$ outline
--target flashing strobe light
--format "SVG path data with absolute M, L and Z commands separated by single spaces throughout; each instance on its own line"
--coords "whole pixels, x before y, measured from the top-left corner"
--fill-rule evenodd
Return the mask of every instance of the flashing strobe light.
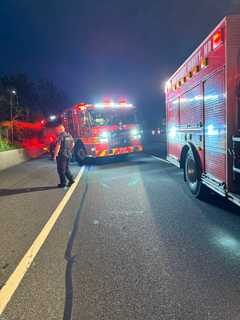
M 85 103 L 81 103 L 76 107 L 81 111 L 87 110 L 86 109 L 87 105 Z
M 217 31 L 213 36 L 213 49 L 215 49 L 219 47 L 223 42 L 223 35 L 221 30 Z
M 104 97 L 103 99 L 103 103 L 106 104 L 106 105 L 111 103 L 113 101 L 108 97 Z
M 104 106 L 109 107 L 114 107 L 115 105 L 116 104 L 112 101 L 108 103 Z
M 102 105 L 104 105 L 102 106 L 107 108 L 110 107 L 114 107 L 115 105 L 115 103 L 110 98 L 106 97 L 103 99 Z
M 95 104 L 95 107 L 98 108 L 129 108 L 133 107 L 133 104 L 130 104 L 126 102 L 121 101 L 123 102 L 116 103 L 113 101 L 111 101 L 107 103 L 106 102 L 100 103 Z
M 54 141 L 54 137 L 52 136 L 48 136 L 48 138 L 49 142 L 53 142 Z
M 104 105 L 100 103 L 98 103 L 94 105 L 96 106 L 94 107 L 99 108 L 104 108 Z
M 207 133 L 207 135 L 212 136 L 218 135 L 219 134 L 217 129 L 215 128 L 213 124 L 209 124 L 211 125 L 208 125 L 207 130 L 208 128 Z
M 128 105 L 126 100 L 120 100 L 119 102 L 119 106 L 122 107 L 126 107 Z
M 129 108 L 133 107 L 133 105 L 128 103 L 121 103 L 117 106 L 125 108 Z
M 127 101 L 124 97 L 120 97 L 118 101 L 120 105 L 122 103 L 127 103 Z
M 118 103 L 120 107 L 127 107 L 128 105 L 128 103 L 126 99 L 122 97 L 120 99 L 119 97 Z

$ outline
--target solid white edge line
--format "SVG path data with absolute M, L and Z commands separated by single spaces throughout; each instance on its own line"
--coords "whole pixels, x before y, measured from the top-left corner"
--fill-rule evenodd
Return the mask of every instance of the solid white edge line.
M 57 207 L 54 211 L 49 219 L 41 231 L 17 266 L 4 285 L 0 291 L 0 316 L 2 315 L 7 305 L 11 299 L 31 265 L 34 259 L 43 245 L 47 238 L 57 221 L 66 205 L 70 199 L 73 193 L 77 187 L 80 180 L 84 172 L 85 167 L 83 166 L 75 179 L 75 183 L 70 187 Z
M 170 162 L 166 160 L 156 156 L 152 155 L 152 157 L 160 161 L 165 163 L 170 164 Z

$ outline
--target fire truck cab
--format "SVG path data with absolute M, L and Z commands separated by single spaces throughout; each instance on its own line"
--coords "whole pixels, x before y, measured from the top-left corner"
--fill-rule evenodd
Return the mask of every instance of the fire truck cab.
M 191 191 L 195 196 L 200 197 L 205 192 L 207 187 L 228 198 L 236 204 L 240 206 L 240 16 L 229 16 L 224 18 L 203 42 L 169 80 L 166 85 L 167 142 L 167 148 L 168 160 L 179 167 L 184 168 L 184 177 Z
M 141 134 L 136 115 L 136 109 L 133 105 L 122 100 L 117 103 L 115 103 L 109 100 L 95 105 L 82 103 L 74 106 L 63 113 L 63 123 L 67 131 L 71 133 L 75 140 L 75 156 L 77 161 L 81 164 L 86 158 L 90 157 L 94 158 L 124 155 L 144 150 L 141 143 Z

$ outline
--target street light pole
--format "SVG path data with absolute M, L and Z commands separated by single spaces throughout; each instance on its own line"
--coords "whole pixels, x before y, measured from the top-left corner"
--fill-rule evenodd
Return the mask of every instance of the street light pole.
M 16 95 L 16 90 L 10 90 L 10 111 L 11 127 L 11 143 L 13 144 L 14 137 L 14 133 L 13 118 L 13 95 Z

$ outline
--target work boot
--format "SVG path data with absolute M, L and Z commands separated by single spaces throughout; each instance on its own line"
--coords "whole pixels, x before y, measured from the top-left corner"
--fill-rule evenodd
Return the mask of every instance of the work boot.
M 60 183 L 59 185 L 58 183 L 58 188 L 65 188 L 67 186 L 65 185 Z
M 75 181 L 73 180 L 71 181 L 69 181 L 68 186 L 69 187 L 73 186 L 71 185 L 74 184 Z

